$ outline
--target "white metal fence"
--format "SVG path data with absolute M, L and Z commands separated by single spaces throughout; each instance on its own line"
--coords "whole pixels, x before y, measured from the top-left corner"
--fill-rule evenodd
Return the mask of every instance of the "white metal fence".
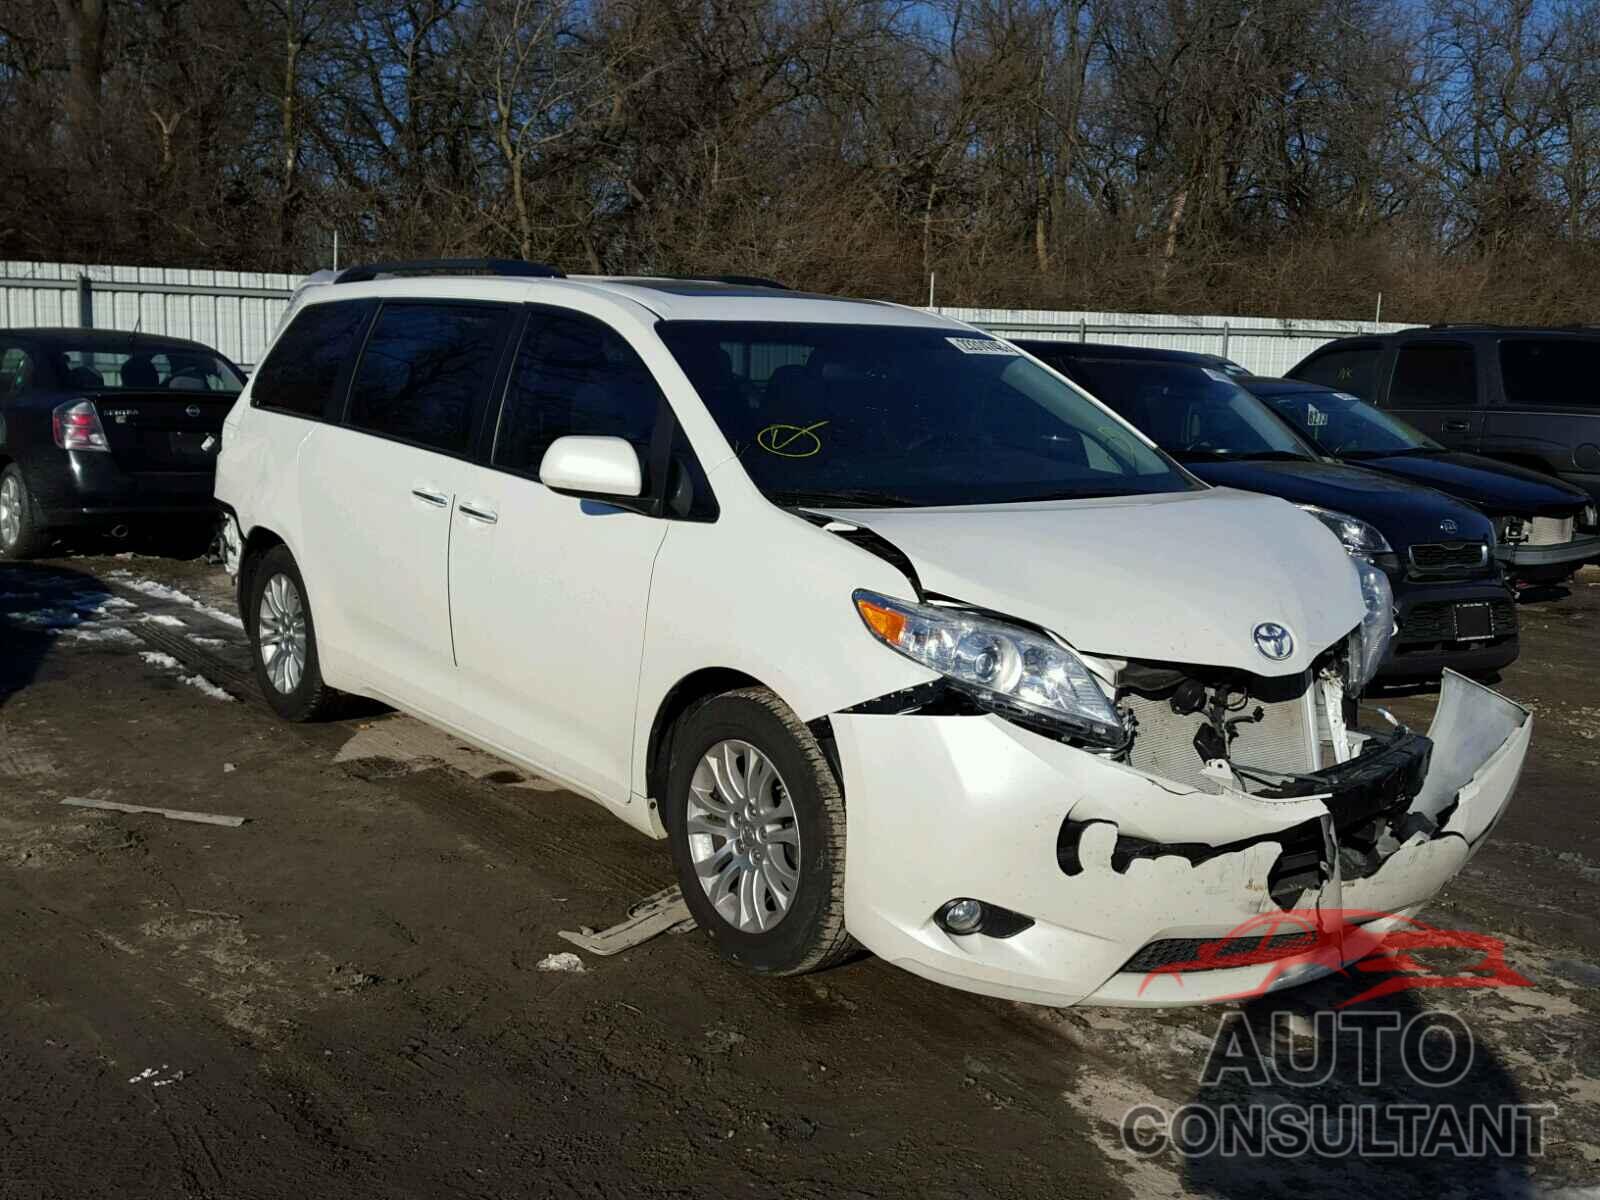
M 185 337 L 214 347 L 246 367 L 259 361 L 300 277 L 286 274 L 56 263 L 0 262 L 0 327 L 85 325 Z M 1090 341 L 1211 352 L 1232 358 L 1258 374 L 1279 375 L 1318 346 L 1334 338 L 1362 332 L 1390 331 L 1406 327 L 1395 323 L 1064 311 L 945 308 L 932 310 L 1007 336 Z
M 1008 337 L 1097 342 L 1211 353 L 1230 358 L 1258 375 L 1280 376 L 1313 350 L 1333 339 L 1362 333 L 1389 332 L 1409 327 L 1405 324 L 1330 320 L 1286 320 L 1232 316 L 1185 316 L 1097 312 L 942 308 L 933 310 Z
M 0 261 L 0 328 L 89 326 L 188 338 L 211 346 L 242 366 L 258 362 L 299 278 L 288 274 Z

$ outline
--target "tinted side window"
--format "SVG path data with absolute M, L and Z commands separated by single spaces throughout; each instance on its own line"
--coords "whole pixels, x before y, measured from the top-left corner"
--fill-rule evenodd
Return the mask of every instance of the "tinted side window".
M 599 321 L 577 314 L 534 316 L 519 351 L 505 401 L 493 460 L 495 465 L 535 475 L 551 442 L 564 435 L 616 436 L 628 440 L 639 453 L 647 492 L 652 489 L 649 477 L 650 446 L 664 398 L 648 368 L 621 336 Z
M 1399 350 L 1387 406 L 1399 409 L 1416 408 L 1452 408 L 1471 407 L 1477 405 L 1477 393 L 1474 352 L 1470 346 L 1462 344 L 1425 344 L 1405 345 Z
M 33 361 L 30 355 L 20 347 L 13 346 L 0 349 L 0 400 L 22 394 L 31 385 L 33 374 Z
M 1349 392 L 1369 401 L 1374 397 L 1376 365 L 1381 351 L 1375 347 L 1334 351 L 1318 357 L 1291 373 L 1294 378 Z
M 469 445 L 476 418 L 495 371 L 507 310 L 496 306 L 402 303 L 384 303 L 369 337 L 352 384 L 348 423 L 353 426 L 452 453 L 463 453 Z
M 343 368 L 359 347 L 357 342 L 371 306 L 365 301 L 343 301 L 308 306 L 296 315 L 257 372 L 252 391 L 252 405 L 310 417 L 322 417 Z
M 1507 404 L 1520 407 L 1569 407 L 1600 408 L 1600 341 L 1559 338 L 1509 340 L 1502 342 L 1500 352 L 1503 386 Z

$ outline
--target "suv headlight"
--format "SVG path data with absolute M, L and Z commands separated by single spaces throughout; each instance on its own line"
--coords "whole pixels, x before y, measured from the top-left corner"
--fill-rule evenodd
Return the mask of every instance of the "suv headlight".
M 1299 504 L 1299 508 L 1317 518 L 1336 535 L 1351 555 L 1373 556 L 1393 553 L 1392 548 L 1382 533 L 1372 525 L 1354 516 L 1308 504 Z
M 1347 674 L 1353 694 L 1359 694 L 1372 679 L 1385 659 L 1395 627 L 1392 586 L 1385 572 L 1365 558 L 1353 556 L 1351 561 L 1357 570 L 1366 611 L 1359 626 L 1350 636 Z
M 983 706 L 1004 715 L 1035 721 L 1107 747 L 1120 747 L 1127 739 L 1119 715 L 1093 675 L 1073 652 L 1042 633 L 980 617 L 963 611 L 906 602 L 864 590 L 853 592 L 854 604 L 868 630 L 885 645 L 940 674 Z

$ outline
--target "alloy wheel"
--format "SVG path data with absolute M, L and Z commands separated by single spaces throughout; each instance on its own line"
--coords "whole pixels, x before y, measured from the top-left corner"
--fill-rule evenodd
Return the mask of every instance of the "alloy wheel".
M 20 535 L 22 521 L 23 499 L 20 482 L 15 475 L 10 475 L 0 480 L 0 545 L 11 547 L 16 543 Z
M 274 688 L 285 695 L 295 691 L 304 676 L 307 648 L 305 609 L 298 587 L 288 575 L 279 572 L 268 580 L 262 594 L 258 612 L 257 641 L 266 673 Z
M 775 927 L 791 910 L 800 881 L 801 841 L 794 806 L 788 789 L 773 763 L 750 742 L 724 739 L 705 752 L 691 779 L 685 816 L 688 847 L 698 880 L 719 916 L 743 933 L 761 934 Z

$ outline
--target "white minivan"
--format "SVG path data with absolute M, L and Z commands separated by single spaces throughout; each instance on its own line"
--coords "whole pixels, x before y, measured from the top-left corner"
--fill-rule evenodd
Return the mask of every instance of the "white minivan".
M 1004 340 L 907 306 L 806 295 L 750 281 L 567 277 L 534 264 L 356 269 L 304 292 L 225 425 L 215 487 L 264 694 L 286 719 L 316 718 L 341 691 L 379 699 L 591 798 L 648 835 L 669 839 L 686 903 L 728 956 L 760 972 L 797 973 L 837 962 L 860 946 L 916 973 L 960 988 L 1039 1003 L 1187 1004 L 1300 982 L 1340 966 L 1338 953 L 1229 955 L 1200 952 L 1278 915 L 1378 932 L 1406 919 L 1462 868 L 1508 804 L 1531 737 L 1529 713 L 1476 683 L 1448 674 L 1431 731 L 1355 729 L 1355 697 L 1383 657 L 1393 622 L 1387 580 L 1312 517 L 1277 499 L 1203 486 L 1106 407 Z

